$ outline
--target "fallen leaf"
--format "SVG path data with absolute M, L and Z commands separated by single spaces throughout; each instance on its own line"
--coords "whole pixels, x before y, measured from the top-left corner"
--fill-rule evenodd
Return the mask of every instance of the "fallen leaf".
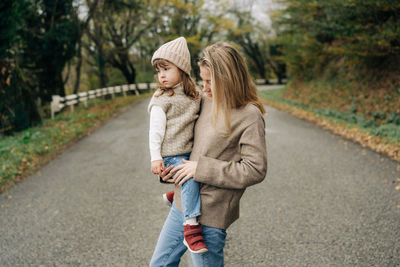
M 395 187 L 395 189 L 400 191 L 400 185 L 399 185 Z

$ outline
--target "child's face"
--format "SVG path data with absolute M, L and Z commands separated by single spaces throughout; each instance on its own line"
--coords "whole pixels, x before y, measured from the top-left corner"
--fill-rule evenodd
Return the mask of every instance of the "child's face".
M 180 82 L 181 82 L 181 74 L 178 68 L 174 64 L 167 62 L 165 63 L 167 64 L 163 64 L 163 67 L 159 67 L 156 69 L 158 74 L 158 79 L 160 83 L 161 84 L 167 88 L 171 88 Z

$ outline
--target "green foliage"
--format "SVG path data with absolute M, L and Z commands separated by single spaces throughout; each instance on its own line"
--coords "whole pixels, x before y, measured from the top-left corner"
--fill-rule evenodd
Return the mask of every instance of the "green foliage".
M 126 81 L 123 75 L 120 70 L 113 68 L 111 68 L 109 74 L 109 80 L 107 84 L 107 86 L 113 86 L 117 85 L 126 84 Z
M 153 71 L 149 71 L 145 72 L 146 71 L 141 71 L 137 73 L 136 83 L 148 83 L 155 82 L 154 75 L 155 77 L 155 73 Z
M 72 0 L 33 1 L 25 0 L 5 0 L 0 3 L 0 69 L 1 73 L 0 80 L 0 131 L 7 134 L 25 129 L 41 121 L 40 106 L 49 103 L 52 94 L 64 95 L 64 82 L 62 76 L 62 72 L 67 61 L 71 59 L 74 55 L 77 34 L 76 26 L 71 18 L 72 6 Z
M 306 0 L 287 0 L 282 2 L 286 7 L 282 12 L 277 14 L 274 20 L 280 41 L 283 45 L 286 60 L 293 75 L 309 79 L 317 77 L 328 61 L 337 57 L 345 57 L 349 59 L 348 64 L 361 64 L 376 68 L 392 57 L 400 55 L 400 6 L 398 1 L 382 0 L 328 0 L 324 1 Z
M 383 112 L 379 110 L 376 111 L 372 112 L 371 111 L 371 116 L 376 120 L 384 120 L 386 118 L 386 114 Z
M 371 132 L 376 135 L 384 137 L 388 137 L 395 140 L 399 141 L 400 139 L 400 125 L 398 125 L 390 123 L 391 124 L 385 124 L 373 129 L 372 130 Z
M 55 94 L 65 96 L 62 72 L 66 64 L 75 54 L 75 46 L 79 37 L 78 32 L 78 28 L 72 18 L 73 11 L 72 0 L 62 0 L 42 1 L 36 0 L 31 2 L 26 14 L 26 26 L 21 32 L 24 42 L 21 67 L 34 69 L 32 79 L 37 83 L 32 85 L 40 89 L 38 95 L 44 103 L 51 101 L 51 95 Z
M 24 17 L 27 4 L 25 0 L 6 0 L 0 2 L 0 133 L 10 134 L 12 131 L 24 129 L 40 120 L 33 95 L 22 74 L 22 70 L 18 65 L 19 48 L 23 42 L 19 33 L 26 24 Z
M 395 110 L 395 111 L 392 112 L 387 119 L 387 123 L 389 124 L 393 124 L 400 125 L 400 116 L 399 112 Z
M 342 121 L 356 125 L 366 128 L 376 127 L 377 124 L 372 120 L 366 119 L 364 116 L 356 114 L 352 111 L 348 112 L 339 111 L 330 109 L 311 109 L 311 111 L 315 113 L 326 117 L 333 118 L 337 120 Z
M 24 17 L 24 8 L 26 8 L 26 0 L 2 0 L 0 3 L 0 58 L 10 57 L 10 49 L 14 47 L 15 43 L 17 42 L 20 37 L 17 33 L 20 29 L 25 24 Z

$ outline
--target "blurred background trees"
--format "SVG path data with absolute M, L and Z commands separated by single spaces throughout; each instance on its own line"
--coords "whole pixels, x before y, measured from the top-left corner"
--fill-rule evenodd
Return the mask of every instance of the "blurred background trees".
M 279 42 L 284 46 L 285 60 L 289 65 L 291 74 L 311 79 L 316 76 L 333 60 L 343 59 L 350 65 L 363 65 L 373 68 L 378 66 L 382 67 L 393 59 L 399 57 L 400 53 L 400 2 L 389 0 L 328 0 L 324 1 L 306 0 L 285 0 L 280 2 L 285 8 L 275 13 L 274 20 Z M 309 70 L 317 70 L 315 72 Z
M 192 58 L 193 77 L 199 78 L 197 62 L 201 49 L 211 43 L 218 41 L 233 41 L 246 57 L 254 78 L 269 80 L 275 77 L 280 84 L 288 73 L 292 80 L 304 81 L 328 77 L 339 77 L 341 73 L 349 73 L 350 67 L 365 70 L 356 75 L 361 77 L 369 73 L 389 73 L 375 70 L 389 68 L 394 69 L 398 66 L 400 49 L 399 2 L 387 0 L 328 0 L 324 1 L 308 0 L 228 0 L 224 1 L 208 0 L 45 0 L 2 0 L 0 4 L 0 133 L 10 134 L 36 124 L 49 115 L 48 107 L 52 94 L 65 95 L 113 85 L 154 81 L 154 71 L 150 63 L 153 52 L 162 44 L 180 36 L 186 36 Z M 263 17 L 257 16 L 261 13 L 272 12 L 272 25 Z
M 323 108 L 328 108 L 363 116 L 372 120 L 379 125 L 387 123 L 397 129 L 400 123 L 400 1 L 382 0 L 328 0 L 324 1 L 306 0 L 285 0 L 280 2 L 283 8 L 274 14 L 274 27 L 277 37 L 276 41 L 281 45 L 291 82 L 284 94 L 286 99 L 295 101 L 308 107 Z
M 42 105 L 49 102 L 52 94 L 65 95 L 64 85 L 65 81 L 62 74 L 67 63 L 74 57 L 78 38 L 77 26 L 72 19 L 72 0 L 47 1 L 5 0 L 0 3 L 1 52 L 0 56 L 1 84 L 0 93 L 1 97 L 0 108 L 0 120 L 1 130 L 7 133 L 24 129 L 40 121 L 43 115 Z

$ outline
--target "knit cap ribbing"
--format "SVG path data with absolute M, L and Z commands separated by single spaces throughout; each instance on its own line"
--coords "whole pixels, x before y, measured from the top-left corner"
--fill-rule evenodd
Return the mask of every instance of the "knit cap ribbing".
M 156 50 L 151 60 L 152 65 L 155 59 L 164 59 L 169 61 L 185 72 L 190 75 L 191 66 L 190 63 L 190 54 L 185 37 L 180 37 L 172 41 L 166 43 Z

